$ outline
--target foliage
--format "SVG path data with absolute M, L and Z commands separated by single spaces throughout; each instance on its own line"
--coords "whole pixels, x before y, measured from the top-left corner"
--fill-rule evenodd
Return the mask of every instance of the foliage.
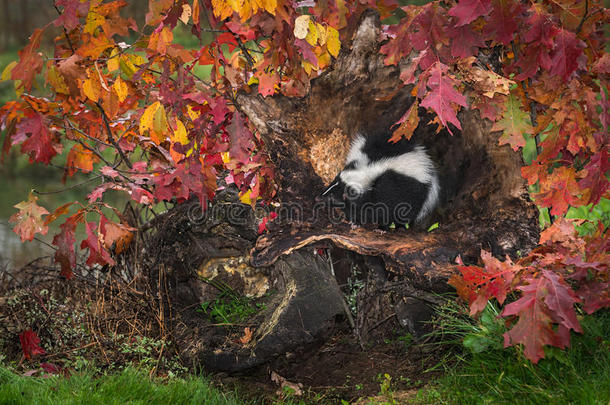
M 129 368 L 115 374 L 108 374 L 95 379 L 91 373 L 83 372 L 67 377 L 54 376 L 49 378 L 37 378 L 20 376 L 3 367 L 0 367 L 0 403 L 23 404 L 70 404 L 74 403 L 101 404 L 141 403 L 156 404 L 243 404 L 243 401 L 236 399 L 234 395 L 221 393 L 208 382 L 200 377 L 191 377 L 187 379 L 152 379 L 143 371 Z
M 263 98 L 278 93 L 295 98 L 308 93 L 309 81 L 333 63 L 366 7 L 376 9 L 387 24 L 383 26 L 385 64 L 399 66 L 403 85 L 412 85 L 417 101 L 397 123 L 394 139 L 410 136 L 417 123 L 416 105 L 435 111 L 438 125 L 459 129 L 458 110 L 466 107 L 479 110 L 481 117 L 493 121 L 493 130 L 502 132 L 500 142 L 518 150 L 533 142 L 536 148 L 522 174 L 534 191 L 531 197 L 554 216 L 562 216 L 572 207 L 596 206 L 608 194 L 608 96 L 606 90 L 610 59 L 604 49 L 602 26 L 609 13 L 597 0 L 567 0 L 526 2 L 490 0 L 429 3 L 423 6 L 405 5 L 394 0 L 327 1 L 248 0 L 238 2 L 222 0 L 151 0 L 143 25 L 121 15 L 124 0 L 56 0 L 58 18 L 33 33 L 28 44 L 2 73 L 2 80 L 13 80 L 20 101 L 6 103 L 0 110 L 4 152 L 17 147 L 34 162 L 51 165 L 63 149 L 69 149 L 64 170 L 66 179 L 78 172 L 89 174 L 93 188 L 86 202 L 67 203 L 49 213 L 37 204 L 34 196 L 16 206 L 15 229 L 23 240 L 30 240 L 36 232 L 45 233 L 49 223 L 65 218 L 53 242 L 63 276 L 70 278 L 77 263 L 75 229 L 84 227 L 86 236 L 78 246 L 88 250 L 87 266 L 113 266 L 136 232 L 106 199 L 107 190 L 123 191 L 136 203 L 150 207 L 159 202 L 179 203 L 196 195 L 204 208 L 216 191 L 219 177 L 239 188 L 243 202 L 269 201 L 274 196 L 273 171 L 265 158 L 259 137 L 233 103 L 237 92 L 258 92 Z M 606 225 L 596 223 L 592 234 L 584 239 L 572 233 L 570 224 L 560 219 L 541 237 L 541 246 L 517 262 L 501 262 L 484 252 L 482 256 L 485 267 L 461 266 L 462 276 L 452 281 L 472 305 L 473 314 L 482 310 L 491 296 L 503 303 L 509 293 L 521 297 L 505 307 L 502 313 L 513 324 L 505 335 L 505 345 L 524 344 L 527 357 L 538 362 L 546 345 L 567 347 L 570 330 L 581 331 L 573 306 L 580 302 L 588 313 L 609 305 Z M 176 27 L 188 26 L 200 45 L 189 50 L 175 41 Z M 41 39 L 55 28 L 60 30 L 52 56 L 40 53 Z M 208 67 L 209 77 L 196 76 L 202 66 Z
M 610 399 L 610 321 L 610 313 L 606 310 L 581 318 L 581 324 L 585 333 L 574 337 L 570 351 L 561 351 L 555 348 L 547 348 L 547 356 L 534 367 L 520 348 L 502 349 L 497 339 L 496 331 L 489 329 L 490 323 L 492 329 L 503 328 L 503 322 L 493 322 L 494 316 L 476 321 L 462 314 L 468 311 L 454 303 L 440 310 L 438 322 L 443 328 L 444 344 L 450 339 L 458 346 L 474 335 L 481 342 L 492 343 L 481 350 L 469 350 L 469 353 L 453 355 L 444 363 L 446 374 L 433 383 L 421 389 L 409 403 L 464 404 L 495 404 L 499 403 L 534 404 L 568 404 L 572 403 L 587 404 L 606 404 Z M 490 305 L 485 310 L 484 314 L 494 315 L 498 311 Z

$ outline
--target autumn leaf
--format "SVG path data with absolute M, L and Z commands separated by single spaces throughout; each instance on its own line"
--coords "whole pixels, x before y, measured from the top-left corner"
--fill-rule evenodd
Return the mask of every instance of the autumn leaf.
M 538 278 L 529 278 L 525 280 L 528 284 L 516 288 L 522 292 L 521 298 L 505 307 L 501 314 L 502 317 L 514 316 L 518 316 L 518 321 L 509 331 L 504 334 L 504 346 L 507 347 L 522 344 L 524 348 L 524 353 L 526 357 L 534 363 L 537 363 L 540 359 L 544 357 L 544 345 L 553 345 L 556 341 L 556 337 L 551 325 L 551 318 L 544 303 L 546 283 L 544 279 Z
M 46 354 L 45 350 L 40 346 L 40 339 L 37 334 L 33 332 L 30 327 L 19 334 L 19 339 L 21 344 L 24 357 L 29 360 L 33 357 L 38 355 L 42 355 Z
M 410 139 L 412 136 L 419 123 L 419 116 L 418 112 L 419 104 L 416 99 L 410 107 L 396 124 L 394 124 L 399 126 L 394 130 L 392 137 L 388 140 L 391 142 L 398 142 L 401 138 Z
M 30 157 L 30 161 L 34 161 L 48 164 L 51 160 L 58 152 L 53 142 L 47 126 L 42 114 L 34 114 L 32 117 L 22 120 L 17 126 L 14 143 L 18 142 L 22 139 L 21 149 L 23 153 L 27 153 Z
M 578 39 L 574 33 L 561 28 L 555 39 L 555 45 L 554 50 L 551 56 L 550 72 L 561 77 L 566 82 L 576 70 L 584 66 L 585 60 L 583 49 L 586 45 L 582 41 Z
M 68 279 L 73 278 L 73 270 L 76 265 L 76 260 L 75 245 L 76 241 L 75 237 L 76 225 L 83 217 L 81 213 L 76 213 L 60 225 L 60 231 L 53 239 L 52 244 L 57 247 L 54 256 L 55 263 L 59 263 L 61 270 L 60 274 Z
M 24 87 L 28 91 L 31 89 L 35 75 L 41 71 L 43 64 L 42 54 L 38 52 L 43 31 L 42 29 L 36 29 L 30 37 L 28 45 L 22 50 L 18 52 L 19 56 L 19 61 L 15 67 L 11 70 L 11 78 L 14 80 L 21 80 Z
M 119 100 L 119 102 L 123 102 L 127 97 L 129 89 L 126 83 L 122 80 L 120 76 L 119 75 L 112 86 L 113 89 L 117 95 Z
M 124 224 L 111 222 L 104 216 L 101 216 L 101 220 L 100 224 L 102 231 L 104 246 L 108 251 L 112 250 L 117 254 L 122 253 L 129 245 L 134 237 L 134 233 L 137 229 Z
M 116 264 L 114 260 L 104 246 L 103 242 L 99 239 L 98 226 L 95 222 L 87 222 L 85 228 L 87 237 L 81 243 L 81 249 L 89 248 L 89 256 L 86 262 L 87 266 L 92 266 L 96 264 L 102 265 L 110 265 L 112 266 Z
M 451 132 L 447 123 L 451 123 L 461 130 L 461 125 L 457 117 L 456 112 L 457 106 L 467 106 L 466 99 L 463 95 L 457 92 L 454 87 L 455 80 L 447 75 L 448 66 L 438 62 L 430 68 L 430 76 L 427 82 L 427 86 L 429 91 L 422 101 L 420 105 L 425 108 L 431 108 L 435 111 L 443 125 Z
M 468 24 L 477 18 L 489 14 L 492 8 L 491 5 L 491 0 L 459 0 L 458 4 L 451 8 L 448 12 L 448 14 L 457 18 L 456 26 L 460 26 Z
M 66 172 L 68 176 L 71 176 L 79 170 L 84 173 L 92 172 L 94 163 L 96 163 L 100 160 L 98 156 L 94 154 L 92 150 L 86 148 L 81 144 L 77 142 L 68 153 L 66 160 Z
M 48 232 L 48 227 L 42 217 L 50 213 L 45 208 L 38 205 L 37 204 L 38 197 L 31 192 L 27 201 L 23 201 L 13 206 L 20 211 L 10 217 L 9 222 L 17 224 L 12 230 L 20 236 L 22 242 L 27 241 L 31 241 L 37 233 L 44 235 Z
M 521 101 L 515 95 L 511 94 L 506 98 L 506 108 L 500 120 L 493 124 L 492 131 L 502 131 L 499 141 L 500 145 L 508 143 L 515 151 L 525 146 L 525 135 L 533 135 L 533 129 L 531 125 L 531 120 L 528 114 L 521 109 Z
M 246 345 L 247 344 L 251 341 L 253 333 L 249 327 L 245 327 L 244 330 L 244 334 L 239 340 L 239 341 L 242 345 Z

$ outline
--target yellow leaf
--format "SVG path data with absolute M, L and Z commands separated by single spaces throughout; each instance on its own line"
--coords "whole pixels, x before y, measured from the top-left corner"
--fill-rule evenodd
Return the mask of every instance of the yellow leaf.
M 331 58 L 329 53 L 327 52 L 323 52 L 322 54 L 317 57 L 318 61 L 318 69 L 323 69 L 330 65 Z
M 239 197 L 240 201 L 245 204 L 250 205 L 252 205 L 251 194 L 251 190 L 249 189 Z
M 109 58 L 107 62 L 107 67 L 109 72 L 112 72 L 118 69 L 119 69 L 119 52 L 118 48 L 114 48 L 111 53 Z
M 128 92 L 128 88 L 126 83 L 122 80 L 120 76 L 119 75 L 112 86 L 119 99 L 119 102 L 123 102 L 127 96 Z
M 308 26 L 308 33 L 305 39 L 310 45 L 315 46 L 317 42 L 318 38 L 318 32 L 316 26 L 314 22 L 310 20 Z
M 310 20 L 310 16 L 308 15 L 302 15 L 298 17 L 297 17 L 295 21 L 295 24 L 293 32 L 295 37 L 299 39 L 305 39 L 308 33 L 308 31 Z
M 326 46 L 330 54 L 336 58 L 338 55 L 340 50 L 341 44 L 339 39 L 339 35 L 338 31 L 334 28 L 329 26 L 326 31 L 327 36 L 326 40 L 327 42 Z
M 94 77 L 90 77 L 83 82 L 82 87 L 83 94 L 93 102 L 98 102 L 101 94 L 101 86 L 98 80 L 95 79 L 95 75 L 92 76 Z
M 196 121 L 195 120 L 200 117 L 201 113 L 199 111 L 195 111 L 190 104 L 187 107 L 187 114 L 192 121 Z
M 155 143 L 159 144 L 165 140 L 165 134 L 167 130 L 167 119 L 165 110 L 163 106 L 159 105 L 154 114 L 153 119 L 153 124 L 151 134 L 151 138 Z
M 155 114 L 157 110 L 161 106 L 159 101 L 156 102 L 148 106 L 145 110 L 143 114 L 140 119 L 139 127 L 139 131 L 142 136 L 147 130 L 151 130 L 153 127 L 153 119 Z
M 229 152 L 225 152 L 221 153 L 221 158 L 223 162 L 225 164 L 230 162 L 230 156 Z
M 316 27 L 318 32 L 318 40 L 319 44 L 323 46 L 326 42 L 327 38 L 327 33 L 325 27 L 320 24 L 316 23 Z
M 70 92 L 61 73 L 52 64 L 47 71 L 47 79 L 48 83 L 52 86 L 57 93 L 69 94 Z
M 17 61 L 13 61 L 6 66 L 2 73 L 1 78 L 2 81 L 9 80 L 11 77 L 11 73 L 13 69 L 17 64 Z
M 84 28 L 84 32 L 90 34 L 94 34 L 95 30 L 100 26 L 104 24 L 106 19 L 97 9 L 97 7 L 91 7 L 86 18 L 86 23 Z
M 263 6 L 266 11 L 275 16 L 275 10 L 277 7 L 277 0 L 263 0 Z
M 185 145 L 189 143 L 189 139 L 188 138 L 186 129 L 183 123 L 177 118 L 176 119 L 176 130 L 172 133 L 171 137 L 171 141 L 173 142 L 177 142 L 183 145 Z

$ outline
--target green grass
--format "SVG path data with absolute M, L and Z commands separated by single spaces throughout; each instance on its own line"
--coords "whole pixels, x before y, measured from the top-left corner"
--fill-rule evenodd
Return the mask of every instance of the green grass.
M 483 352 L 458 355 L 458 362 L 451 367 L 445 375 L 430 386 L 418 393 L 416 400 L 421 403 L 466 404 L 609 404 L 610 397 L 610 311 L 604 311 L 592 316 L 584 316 L 581 321 L 585 334 L 572 334 L 572 347 L 566 351 L 552 348 L 546 352 L 547 358 L 543 359 L 536 365 L 525 359 L 520 349 L 500 349 L 497 344 L 497 334 L 488 317 L 487 325 L 467 325 L 452 313 L 450 321 L 453 325 L 454 338 L 461 334 L 463 338 L 469 337 L 479 343 L 490 343 L 486 345 L 473 345 Z
M 202 378 L 192 377 L 185 379 L 172 379 L 166 380 L 150 379 L 147 373 L 133 369 L 128 369 L 116 374 L 105 375 L 97 378 L 87 373 L 73 375 L 68 378 L 62 377 L 37 378 L 20 376 L 0 366 L 0 404 L 42 404 L 56 405 L 61 404 L 141 404 L 145 405 L 162 404 L 183 404 L 236 405 L 245 403 L 232 394 L 225 394 L 210 385 L 208 381 Z

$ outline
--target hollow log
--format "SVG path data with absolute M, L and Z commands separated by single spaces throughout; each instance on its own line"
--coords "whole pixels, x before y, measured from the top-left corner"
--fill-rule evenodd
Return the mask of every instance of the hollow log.
M 300 217 L 278 218 L 263 236 L 257 236 L 257 220 L 247 206 L 243 206 L 243 213 L 229 217 L 205 215 L 198 221 L 188 206 L 179 208 L 161 224 L 154 247 L 156 257 L 170 257 L 166 264 L 173 276 L 168 287 L 177 317 L 174 327 L 180 341 L 187 342 L 181 353 L 196 363 L 224 370 L 237 371 L 266 362 L 283 353 L 312 345 L 329 334 L 336 316 L 350 315 L 331 269 L 338 278 L 340 269 L 333 269 L 333 260 L 321 260 L 319 246 L 364 258 L 367 299 L 361 292 L 359 319 L 349 321 L 362 340 L 387 318 L 389 307 L 400 325 L 413 327 L 427 311 L 424 307 L 436 301 L 435 294 L 450 290 L 446 280 L 454 271 L 455 258 L 460 254 L 465 263 L 476 263 L 483 248 L 500 257 L 517 256 L 530 250 L 538 241 L 537 209 L 529 199 L 520 171 L 522 158 L 507 146 L 498 146 L 499 134 L 491 132 L 491 123 L 480 118 L 478 111 L 464 110 L 459 116 L 463 131 L 437 132 L 429 113 L 421 108 L 419 135 L 438 165 L 443 190 L 441 204 L 431 221 L 440 223 L 436 230 L 404 229 L 389 232 L 331 222 L 313 212 L 314 199 L 342 168 L 351 139 L 358 133 L 389 130 L 413 103 L 412 87 L 401 84 L 400 72 L 410 61 L 404 61 L 398 66 L 385 66 L 380 51 L 380 21 L 376 12 L 366 11 L 354 27 L 351 41 L 344 43 L 340 54 L 329 69 L 311 82 L 308 94 L 300 99 L 277 95 L 264 98 L 255 92 L 236 96 L 237 107 L 259 131 L 270 159 L 275 166 L 280 206 L 299 206 Z M 251 336 L 244 332 L 243 323 L 236 329 L 220 331 L 204 323 L 192 309 L 210 297 L 210 279 L 244 293 L 260 294 L 264 291 L 274 291 L 263 310 L 246 323 Z M 218 196 L 217 203 L 239 205 L 236 195 Z

